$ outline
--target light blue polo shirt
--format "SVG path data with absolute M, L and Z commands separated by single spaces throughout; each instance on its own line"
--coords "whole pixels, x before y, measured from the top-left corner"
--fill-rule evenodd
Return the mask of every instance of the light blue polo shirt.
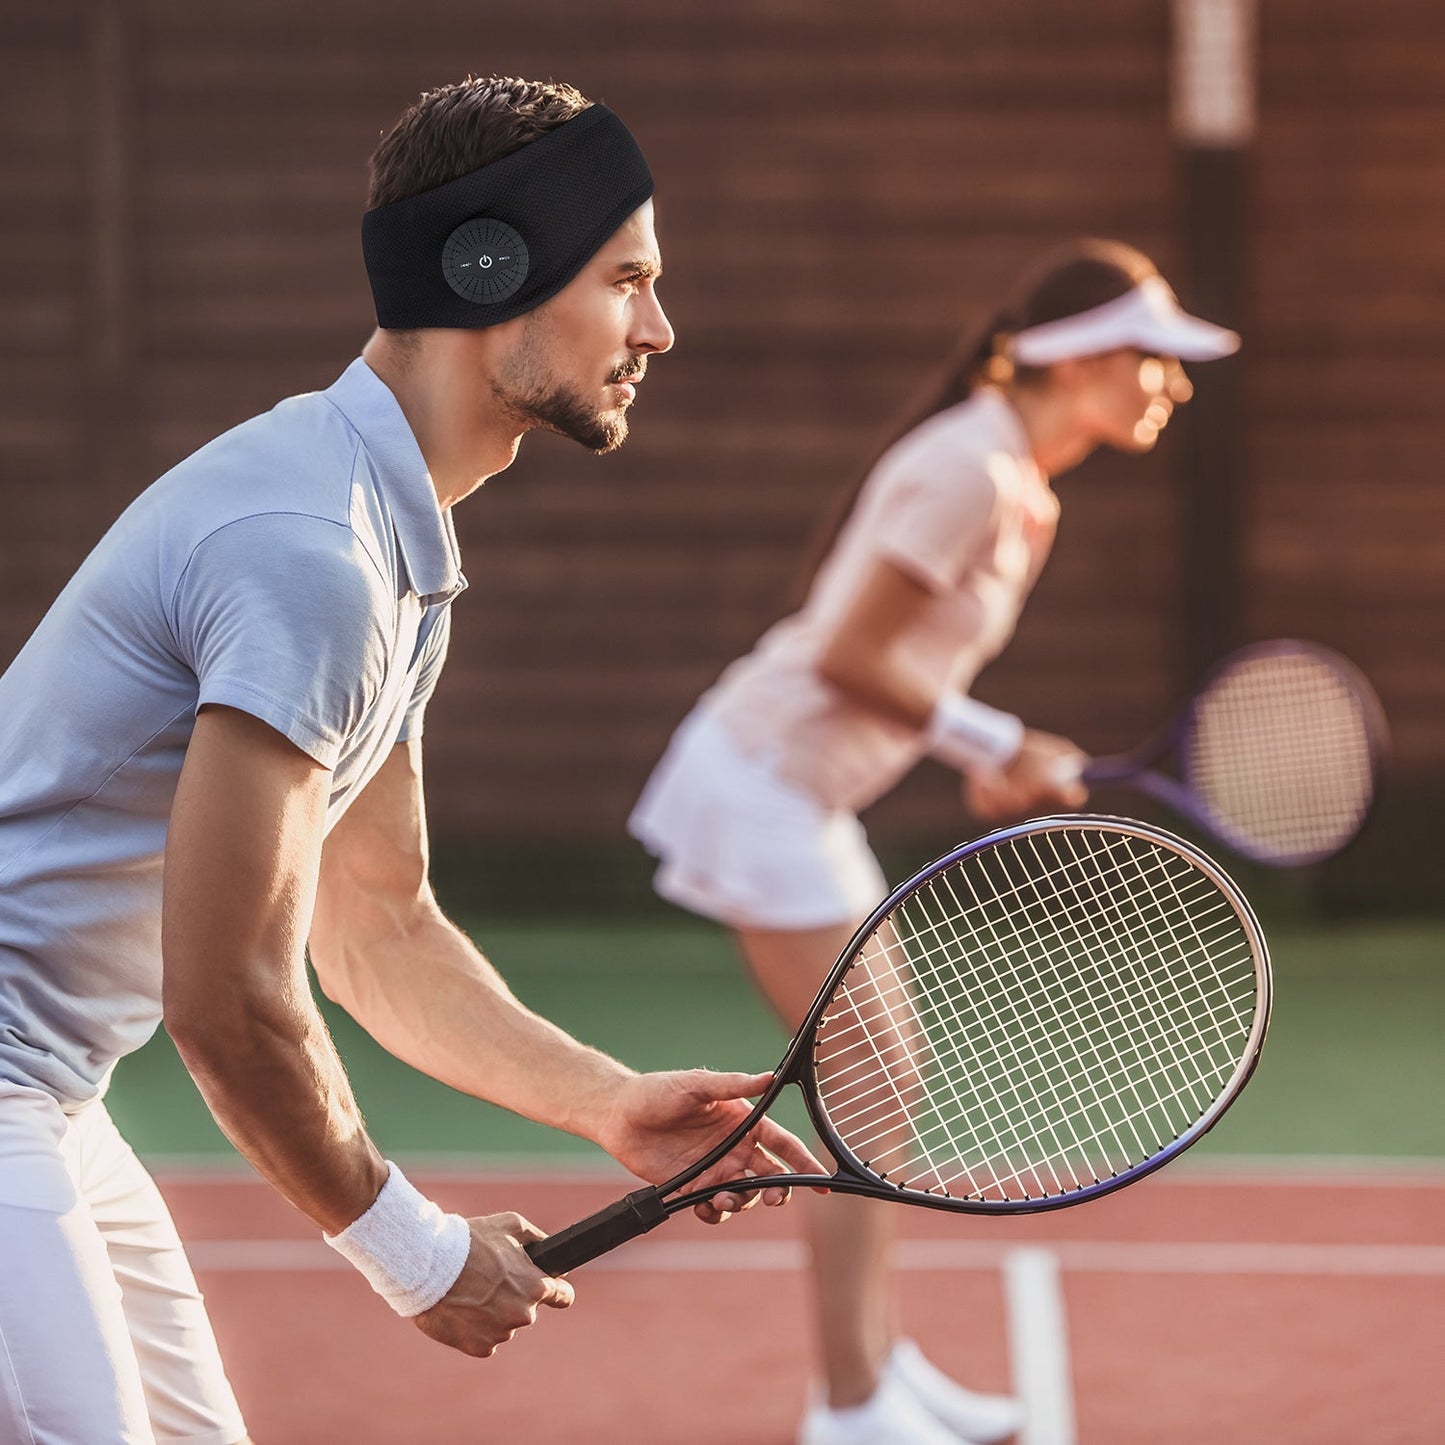
M 332 773 L 329 829 L 399 741 L 416 737 L 447 650 L 450 600 L 465 586 L 449 512 L 441 511 L 422 456 L 391 390 L 358 358 L 329 390 L 291 398 L 211 442 L 153 484 L 121 516 L 76 573 L 0 681 L 0 1079 L 39 1087 L 75 1105 L 102 1091 L 115 1060 L 143 1044 L 161 1020 L 161 907 L 164 845 L 177 779 L 200 704 L 222 703 L 260 717 Z

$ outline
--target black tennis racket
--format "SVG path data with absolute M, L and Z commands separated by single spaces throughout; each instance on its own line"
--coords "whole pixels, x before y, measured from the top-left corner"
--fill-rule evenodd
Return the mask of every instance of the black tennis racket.
M 1088 784 L 1123 783 L 1160 800 L 1248 859 L 1272 866 L 1298 866 L 1320 861 L 1340 851 L 1364 826 L 1377 795 L 1387 738 L 1383 709 L 1365 677 L 1341 655 L 1320 646 L 1291 639 L 1251 645 L 1227 656 L 1212 671 L 1163 734 L 1134 752 L 1091 760 L 1081 774 Z M 1162 770 L 1172 764 L 1178 776 Z
M 859 929 L 831 971 L 763 1097 L 733 1133 L 673 1180 L 645 1188 L 526 1249 L 547 1273 L 562 1274 L 718 1193 L 786 1185 L 811 1186 L 970 1213 L 1027 1213 L 1084 1202 L 1139 1179 L 1188 1147 L 1209 1129 L 1244 1087 L 1263 1043 L 1271 998 L 1266 944 L 1247 901 L 1223 871 L 1197 848 L 1159 829 L 1123 819 L 1082 815 L 1033 820 L 959 847 L 897 888 Z M 733 1148 L 792 1083 L 797 1085 L 837 1173 L 738 1179 L 688 1191 L 688 1186 Z

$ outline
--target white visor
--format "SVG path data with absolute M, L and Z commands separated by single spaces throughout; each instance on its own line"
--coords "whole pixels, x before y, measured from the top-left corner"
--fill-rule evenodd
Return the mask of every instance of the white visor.
M 1070 359 L 1091 356 L 1126 347 L 1135 347 L 1144 352 L 1193 361 L 1217 359 L 1234 353 L 1241 343 L 1236 332 L 1191 316 L 1182 309 L 1167 281 L 1155 274 L 1121 296 L 1098 307 L 1023 330 L 1012 337 L 1007 354 L 1015 363 L 1027 366 L 1046 366 Z

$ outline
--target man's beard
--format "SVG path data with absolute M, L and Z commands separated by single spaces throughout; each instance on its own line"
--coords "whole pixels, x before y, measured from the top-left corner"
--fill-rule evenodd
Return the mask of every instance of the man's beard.
M 515 415 L 524 429 L 543 428 L 572 439 L 597 454 L 606 454 L 619 448 L 628 435 L 628 424 L 624 407 L 602 412 L 535 362 L 536 350 L 526 346 L 493 383 L 495 397 Z M 609 381 L 620 381 L 639 377 L 643 372 L 638 358 L 615 369 Z
M 508 401 L 530 425 L 541 427 L 571 439 L 599 455 L 616 450 L 628 436 L 627 416 L 621 409 L 601 414 L 574 392 L 560 385 L 548 392 L 540 392 L 526 398 L 509 397 Z

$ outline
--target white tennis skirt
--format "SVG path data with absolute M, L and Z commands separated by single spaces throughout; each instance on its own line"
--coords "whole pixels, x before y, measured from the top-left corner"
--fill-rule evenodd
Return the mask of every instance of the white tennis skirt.
M 767 756 L 747 756 L 722 725 L 702 708 L 685 718 L 653 772 L 629 820 L 629 830 L 659 861 L 653 887 L 666 900 L 732 927 L 777 930 L 809 930 L 860 921 L 882 901 L 888 889 L 857 816 L 843 808 L 830 809 L 776 775 Z

